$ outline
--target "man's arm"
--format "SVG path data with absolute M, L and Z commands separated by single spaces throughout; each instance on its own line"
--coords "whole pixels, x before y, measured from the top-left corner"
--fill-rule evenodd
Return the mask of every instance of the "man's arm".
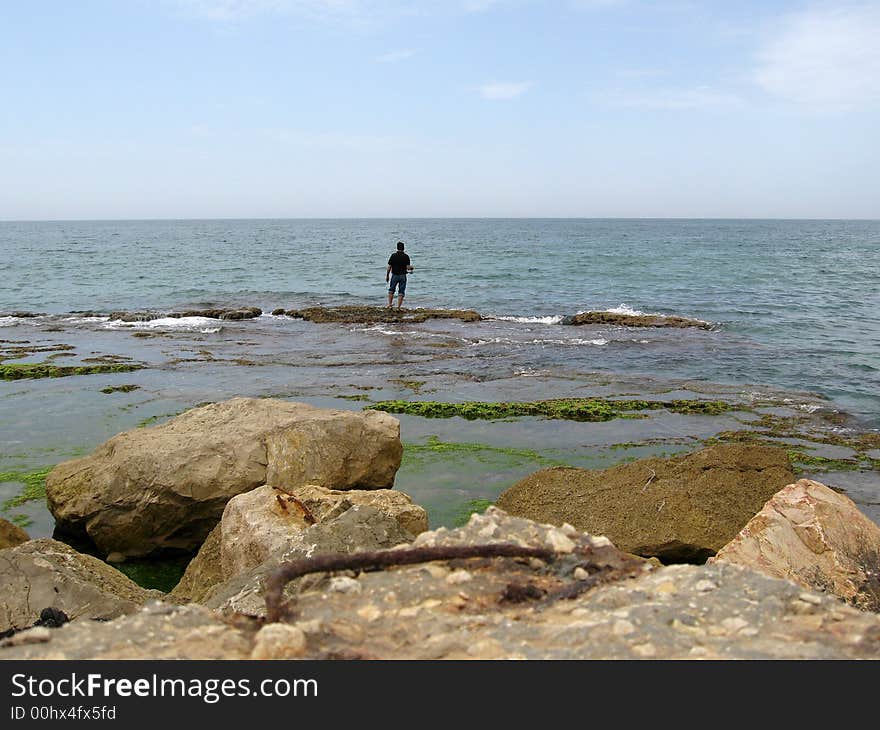
M 386 282 L 390 281 L 389 280 L 390 273 L 392 268 L 390 264 L 387 266 L 386 273 Z
M 411 265 L 411 261 L 407 255 L 407 265 L 406 267 L 407 271 L 411 273 L 413 270 L 413 266 Z

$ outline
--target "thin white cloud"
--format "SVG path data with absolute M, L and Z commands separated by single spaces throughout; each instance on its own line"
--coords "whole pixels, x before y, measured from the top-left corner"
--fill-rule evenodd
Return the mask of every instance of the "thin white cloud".
M 629 4 L 629 0 L 570 0 L 570 4 L 573 8 L 581 10 L 602 10 L 620 7 Z
M 704 86 L 691 88 L 677 89 L 662 89 L 626 94 L 617 93 L 608 95 L 601 99 L 610 106 L 663 110 L 679 110 L 737 106 L 743 103 L 741 98 L 734 94 Z
M 384 63 L 395 63 L 410 58 L 415 55 L 415 51 L 411 49 L 400 49 L 398 50 L 392 51 L 379 56 L 375 59 L 379 62 Z
M 169 0 L 184 11 L 193 15 L 217 21 L 232 21 L 255 15 L 297 13 L 316 17 L 349 16 L 354 15 L 362 9 L 363 2 L 359 0 Z
M 763 90 L 788 101 L 818 107 L 851 108 L 880 102 L 880 7 L 877 3 L 816 8 L 788 18 L 776 37 L 769 41 L 760 52 L 754 79 Z
M 466 12 L 475 13 L 484 12 L 506 1 L 504 0 L 463 0 L 462 6 Z
M 521 96 L 533 86 L 532 82 L 524 81 L 526 82 L 501 82 L 489 83 L 482 85 L 479 89 L 479 93 L 484 99 L 491 100 L 510 100 Z

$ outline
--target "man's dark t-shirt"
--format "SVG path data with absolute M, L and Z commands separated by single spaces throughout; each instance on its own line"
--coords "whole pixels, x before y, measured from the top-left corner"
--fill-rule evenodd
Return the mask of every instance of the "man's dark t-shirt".
M 391 255 L 388 261 L 388 265 L 391 266 L 391 273 L 395 275 L 403 275 L 407 274 L 407 268 L 410 264 L 410 258 L 405 252 L 397 251 Z

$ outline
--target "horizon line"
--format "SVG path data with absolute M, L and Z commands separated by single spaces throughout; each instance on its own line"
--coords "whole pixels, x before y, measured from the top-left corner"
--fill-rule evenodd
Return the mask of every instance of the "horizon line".
M 0 219 L 0 224 L 13 223 L 101 223 L 124 222 L 187 222 L 210 221 L 408 221 L 448 220 L 489 221 L 495 220 L 600 221 L 614 220 L 619 221 L 792 221 L 815 222 L 831 221 L 848 222 L 880 222 L 880 217 L 789 217 L 767 216 L 572 216 L 327 216 L 239 217 L 200 217 L 96 218 L 40 218 L 34 219 L 20 218 Z

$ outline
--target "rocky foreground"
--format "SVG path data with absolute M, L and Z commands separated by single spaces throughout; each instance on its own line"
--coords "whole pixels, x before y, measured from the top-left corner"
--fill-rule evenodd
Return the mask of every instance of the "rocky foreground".
M 144 590 L 109 565 L 54 540 L 28 540 L 9 528 L 9 546 L 0 550 L 0 658 L 126 658 L 261 659 L 308 658 L 880 658 L 880 528 L 860 513 L 850 499 L 815 481 L 793 482 L 786 452 L 771 447 L 717 446 L 670 460 L 653 459 L 602 471 L 562 469 L 540 471 L 507 491 L 499 503 L 457 530 L 429 530 L 425 511 L 391 486 L 400 458 L 399 423 L 386 414 L 327 411 L 274 400 L 236 399 L 191 411 L 162 426 L 117 436 L 85 459 L 60 464 L 50 476 L 50 506 L 61 520 L 80 515 L 82 529 L 107 549 L 125 548 L 138 555 L 181 534 L 201 546 L 179 584 L 169 594 Z M 198 529 L 185 517 L 196 512 Z
M 332 658 L 384 659 L 603 658 L 875 658 L 880 656 L 880 616 L 850 608 L 836 599 L 742 567 L 726 564 L 658 568 L 615 550 L 606 539 L 590 537 L 569 527 L 555 528 L 508 516 L 494 509 L 459 530 L 422 533 L 413 546 L 428 547 L 504 542 L 549 549 L 556 557 L 552 560 L 496 558 L 433 562 L 399 568 L 330 577 L 296 596 L 294 615 L 282 622 L 271 623 L 241 614 L 224 615 L 201 606 L 151 603 L 135 614 L 104 623 L 78 621 L 53 629 L 38 627 L 9 637 L 0 650 L 0 659 L 143 658 L 243 659 Z

